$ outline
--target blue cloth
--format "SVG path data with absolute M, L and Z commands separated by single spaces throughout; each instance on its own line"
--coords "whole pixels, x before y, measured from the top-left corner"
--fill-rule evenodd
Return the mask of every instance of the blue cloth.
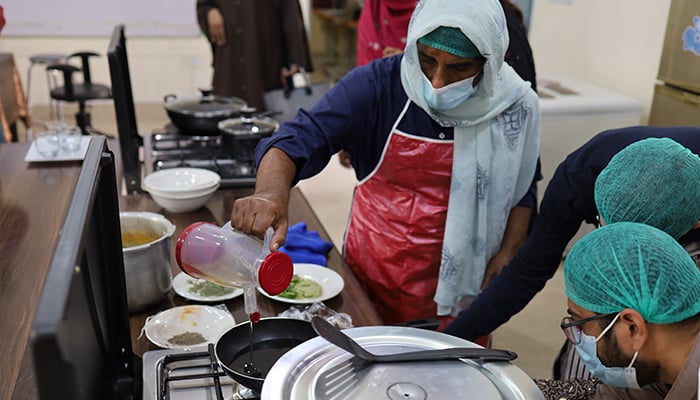
M 327 262 L 326 256 L 333 246 L 333 244 L 322 239 L 317 231 L 307 231 L 307 226 L 305 222 L 301 222 L 289 227 L 285 244 L 279 251 L 288 254 L 294 263 L 308 263 L 326 266 Z
M 598 134 L 567 157 L 557 168 L 545 191 L 539 214 L 528 239 L 512 260 L 468 308 L 460 313 L 457 319 L 442 331 L 469 340 L 473 340 L 491 332 L 522 310 L 556 272 L 568 243 L 574 237 L 582 222 L 597 225 L 597 213 L 594 197 L 594 185 L 597 177 L 613 156 L 630 144 L 651 137 L 668 137 L 688 148 L 694 153 L 700 154 L 700 129 L 692 127 L 677 127 L 665 128 L 640 126 L 606 131 Z M 692 232 L 677 240 L 682 244 L 689 243 L 688 238 L 693 237 Z

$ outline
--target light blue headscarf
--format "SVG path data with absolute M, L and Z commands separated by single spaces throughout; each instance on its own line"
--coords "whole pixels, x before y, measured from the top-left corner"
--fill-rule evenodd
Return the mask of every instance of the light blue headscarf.
M 441 125 L 455 127 L 454 151 L 451 187 L 439 279 L 435 297 L 439 315 L 449 314 L 461 297 L 476 295 L 480 288 L 486 264 L 499 248 L 510 211 L 526 193 L 532 181 L 539 152 L 540 120 L 537 96 L 504 60 L 508 39 L 505 16 L 498 0 L 423 0 L 418 3 L 409 25 L 406 48 L 401 67 L 402 83 L 410 100 L 419 106 Z M 440 26 L 459 28 L 472 42 L 486 59 L 483 75 L 472 96 L 452 110 L 437 114 L 429 109 L 424 99 L 422 83 L 423 73 L 418 62 L 417 40 Z

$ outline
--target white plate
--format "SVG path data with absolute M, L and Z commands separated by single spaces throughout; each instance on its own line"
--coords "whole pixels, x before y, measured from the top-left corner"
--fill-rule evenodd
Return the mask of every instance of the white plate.
M 205 302 L 217 302 L 234 298 L 243 294 L 243 289 L 239 288 L 234 289 L 231 293 L 219 296 L 203 296 L 197 293 L 189 291 L 190 287 L 195 283 L 203 280 L 192 277 L 180 271 L 175 277 L 172 282 L 173 290 L 180 296 L 191 300 Z
M 324 266 L 314 264 L 298 263 L 294 263 L 294 274 L 306 279 L 310 279 L 320 284 L 323 289 L 322 295 L 318 297 L 299 299 L 292 299 L 279 296 L 271 296 L 259 288 L 259 291 L 265 296 L 278 301 L 294 304 L 309 304 L 327 300 L 339 294 L 344 289 L 344 280 L 338 273 Z
M 81 137 L 80 147 L 76 151 L 68 153 L 59 152 L 55 157 L 47 157 L 43 156 L 37 151 L 35 142 L 32 143 L 24 158 L 25 162 L 48 162 L 69 161 L 84 160 L 88 146 L 90 142 L 91 136 L 85 135 Z
M 221 336 L 235 325 L 234 317 L 228 312 L 215 307 L 200 305 L 190 305 L 171 308 L 148 318 L 144 327 L 146 337 L 154 344 L 163 348 L 172 348 L 183 349 L 204 346 L 210 343 L 215 343 Z M 167 341 L 174 336 L 187 332 L 193 332 L 201 334 L 207 341 L 193 345 L 175 345 Z

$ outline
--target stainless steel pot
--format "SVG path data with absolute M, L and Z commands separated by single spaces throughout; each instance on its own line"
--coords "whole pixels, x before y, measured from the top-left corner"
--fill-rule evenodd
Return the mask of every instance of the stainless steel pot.
M 170 290 L 172 286 L 172 272 L 171 268 L 169 239 L 175 231 L 175 226 L 162 215 L 148 212 L 120 212 L 120 220 L 122 235 L 137 232 L 156 238 L 146 243 L 131 247 L 123 248 L 123 253 L 127 293 L 128 306 L 129 312 L 136 312 L 161 301 Z
M 210 90 L 201 89 L 201 96 L 179 98 L 173 94 L 166 95 L 164 98 L 164 106 L 171 121 L 178 128 L 181 133 L 196 136 L 206 136 L 219 135 L 218 123 L 223 120 L 240 116 L 241 108 L 246 107 L 247 103 L 243 100 L 235 97 L 225 97 L 213 95 Z
M 269 136 L 279 129 L 279 123 L 275 120 L 271 118 L 263 116 L 254 116 L 256 109 L 251 107 L 245 107 L 240 110 L 241 114 L 241 118 L 233 118 L 224 120 L 218 123 L 218 127 L 222 134 L 221 141 L 222 145 L 233 158 L 242 161 L 253 161 L 255 148 L 261 139 Z

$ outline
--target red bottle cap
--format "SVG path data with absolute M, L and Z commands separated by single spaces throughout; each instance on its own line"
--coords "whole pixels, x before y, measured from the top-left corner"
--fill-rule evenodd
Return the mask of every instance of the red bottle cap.
M 259 269 L 258 274 L 259 285 L 267 293 L 274 296 L 284 291 L 290 285 L 293 275 L 293 263 L 291 259 L 286 253 L 280 252 L 274 252 L 266 256 Z

